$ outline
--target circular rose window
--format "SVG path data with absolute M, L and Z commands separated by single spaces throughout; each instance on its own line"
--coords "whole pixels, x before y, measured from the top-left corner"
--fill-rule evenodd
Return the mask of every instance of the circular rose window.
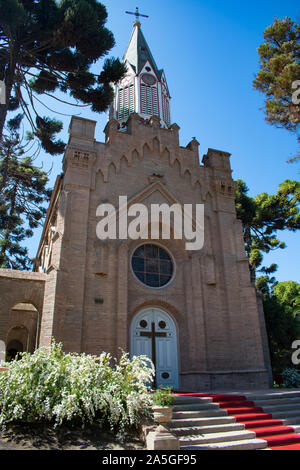
M 138 247 L 133 254 L 132 259 L 132 268 L 135 275 L 141 282 L 150 287 L 156 287 L 156 288 L 165 286 L 171 279 L 173 275 L 173 263 L 169 254 L 162 248 L 153 244 L 146 244 Z

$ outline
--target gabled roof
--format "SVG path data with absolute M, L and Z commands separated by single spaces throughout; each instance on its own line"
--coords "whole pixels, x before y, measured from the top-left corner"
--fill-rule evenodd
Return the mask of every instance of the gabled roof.
M 124 63 L 127 60 L 134 69 L 136 74 L 138 75 L 142 69 L 148 59 L 158 79 L 160 79 L 162 71 L 158 70 L 157 66 L 144 36 L 141 30 L 139 22 L 136 22 L 126 51 L 123 58 Z

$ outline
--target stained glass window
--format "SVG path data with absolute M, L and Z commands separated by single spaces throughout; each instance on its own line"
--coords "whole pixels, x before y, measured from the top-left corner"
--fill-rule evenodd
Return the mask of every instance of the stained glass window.
M 146 244 L 138 247 L 135 251 L 132 257 L 132 268 L 137 278 L 149 287 L 161 287 L 166 285 L 172 277 L 173 273 L 173 263 L 169 254 L 162 248 L 157 245 L 151 244 Z

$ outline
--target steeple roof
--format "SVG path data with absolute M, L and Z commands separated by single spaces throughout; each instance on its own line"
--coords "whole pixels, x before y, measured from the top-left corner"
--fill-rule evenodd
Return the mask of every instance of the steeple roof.
M 170 111 L 170 96 L 165 76 L 163 69 L 159 70 L 153 57 L 146 40 L 141 30 L 141 25 L 138 20 L 138 16 L 145 16 L 138 13 L 126 12 L 137 16 L 129 43 L 123 58 L 123 62 L 127 64 L 128 68 L 127 73 L 123 79 L 115 85 L 115 97 L 110 110 L 110 119 L 115 119 L 125 128 L 128 117 L 132 114 L 138 114 L 145 122 L 154 116 L 159 119 L 161 127 L 169 128 L 171 122 Z
M 134 69 L 136 74 L 138 75 L 142 69 L 148 59 L 156 75 L 160 79 L 162 71 L 158 69 L 149 47 L 144 36 L 142 32 L 140 23 L 137 20 L 134 24 L 134 29 L 131 36 L 128 46 L 123 58 L 124 63 L 127 60 Z

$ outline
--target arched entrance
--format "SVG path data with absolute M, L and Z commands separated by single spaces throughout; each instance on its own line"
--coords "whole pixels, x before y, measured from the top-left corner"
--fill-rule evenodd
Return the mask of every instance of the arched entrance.
M 24 347 L 22 342 L 18 340 L 13 340 L 9 342 L 7 346 L 7 352 L 6 359 L 8 362 L 17 358 L 20 352 L 21 353 L 24 351 Z
M 144 309 L 135 316 L 132 322 L 130 334 L 131 338 L 131 356 L 146 355 L 153 361 L 156 369 L 156 375 L 154 383 L 154 387 L 169 386 L 178 390 L 178 361 L 177 338 L 176 326 L 172 318 L 164 311 L 158 308 L 149 308 Z
M 39 313 L 33 304 L 26 302 L 17 302 L 10 310 L 8 321 L 8 331 L 6 337 L 6 352 L 8 360 L 14 360 L 18 353 L 27 352 L 33 353 L 36 348 L 39 324 Z
M 0 269 L 0 296 L 1 300 L 0 305 L 0 360 L 4 360 L 7 349 L 8 341 L 19 338 L 8 337 L 9 331 L 16 326 L 25 326 L 30 333 L 28 351 L 33 352 L 36 347 L 38 347 L 40 327 L 40 320 L 44 299 L 44 291 L 47 278 L 47 274 L 43 273 L 4 269 Z M 23 305 L 22 309 L 24 314 L 21 319 L 20 304 Z M 28 312 L 28 304 L 32 306 Z M 25 346 L 24 344 L 25 351 L 27 347 L 27 341 Z

